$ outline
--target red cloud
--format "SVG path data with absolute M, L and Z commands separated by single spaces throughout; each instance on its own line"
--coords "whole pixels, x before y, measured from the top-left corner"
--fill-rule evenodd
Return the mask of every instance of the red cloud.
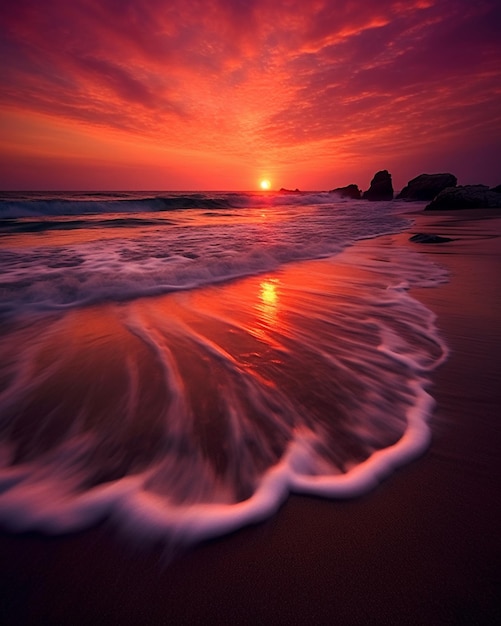
M 355 159 L 368 150 L 380 149 L 391 133 L 390 146 L 403 151 L 415 142 L 471 137 L 498 132 L 500 46 L 496 25 L 500 16 L 495 0 L 480 3 L 382 0 L 376 4 L 365 0 L 327 1 L 215 0 L 209 3 L 198 0 L 88 0 L 84 2 L 18 0 L 4 8 L 5 39 L 2 48 L 4 75 L 0 105 L 6 111 L 36 113 L 89 126 L 131 133 L 162 145 L 255 160 L 264 153 L 277 162 L 300 161 L 318 149 Z

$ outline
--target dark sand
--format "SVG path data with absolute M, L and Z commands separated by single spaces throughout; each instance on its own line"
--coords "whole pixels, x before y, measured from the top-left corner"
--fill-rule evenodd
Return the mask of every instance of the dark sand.
M 437 313 L 439 326 L 451 349 L 450 359 L 433 376 L 432 394 L 437 401 L 431 447 L 422 458 L 399 470 L 370 495 L 347 502 L 293 496 L 270 521 L 195 548 L 167 566 L 162 561 L 162 549 L 141 550 L 106 526 L 57 539 L 36 535 L 0 535 L 0 624 L 230 624 L 499 624 L 501 521 L 499 506 L 501 431 L 499 412 L 501 404 L 501 216 L 493 211 L 486 213 L 420 214 L 411 232 L 432 232 L 456 239 L 447 244 L 410 244 L 409 233 L 388 238 L 421 251 L 451 269 L 451 282 L 439 288 L 416 290 L 412 293 Z

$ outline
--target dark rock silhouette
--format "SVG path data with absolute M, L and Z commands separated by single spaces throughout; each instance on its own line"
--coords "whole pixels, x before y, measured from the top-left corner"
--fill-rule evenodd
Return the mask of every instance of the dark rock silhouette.
M 464 186 L 450 187 L 441 191 L 424 210 L 443 210 L 466 209 L 489 208 L 501 208 L 501 193 L 494 191 L 483 185 L 468 185 Z
M 361 191 L 356 184 L 351 184 L 344 187 L 340 187 L 330 190 L 329 193 L 335 193 L 343 197 L 354 199 L 361 199 Z
M 301 193 L 301 191 L 297 188 L 293 190 L 285 188 L 280 188 L 279 193 L 289 194 L 296 193 Z
M 422 174 L 411 180 L 407 184 L 398 195 L 397 198 L 411 200 L 432 200 L 436 196 L 444 189 L 450 187 L 455 187 L 457 184 L 457 178 L 453 175 L 449 173 L 442 173 L 438 174 Z
M 387 170 L 383 170 L 378 172 L 377 172 L 371 182 L 369 190 L 365 191 L 363 194 L 363 198 L 371 201 L 393 200 L 393 189 L 391 176 Z
M 426 233 L 417 233 L 409 238 L 409 241 L 417 243 L 443 243 L 448 242 L 453 240 L 451 238 L 445 237 L 439 235 Z
M 497 193 L 501 193 L 501 185 L 498 185 L 498 186 L 491 188 L 490 191 Z

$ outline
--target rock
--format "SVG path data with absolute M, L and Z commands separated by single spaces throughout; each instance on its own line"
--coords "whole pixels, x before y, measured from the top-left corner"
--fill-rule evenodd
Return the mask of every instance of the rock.
M 344 187 L 340 187 L 330 190 L 329 193 L 335 193 L 339 195 L 344 198 L 359 199 L 361 198 L 361 191 L 356 184 L 350 184 Z
M 497 193 L 501 193 L 501 185 L 499 185 L 495 187 L 490 189 L 490 191 Z
M 300 193 L 302 192 L 297 188 L 293 190 L 285 188 L 280 188 L 279 193 L 287 194 L 291 194 Z
M 371 182 L 369 190 L 368 190 L 363 193 L 363 198 L 373 201 L 393 200 L 393 189 L 391 176 L 387 170 L 383 170 L 378 172 L 377 172 Z
M 411 236 L 409 240 L 416 243 L 442 243 L 452 241 L 452 239 L 447 237 L 443 237 L 439 235 L 434 234 L 422 233 L 418 233 L 412 236 Z
M 467 186 L 450 187 L 443 190 L 425 207 L 425 210 L 443 210 L 466 209 L 489 208 L 501 208 L 501 194 L 491 190 L 486 185 L 465 185 Z
M 449 173 L 442 173 L 440 174 L 422 174 L 411 180 L 407 184 L 398 195 L 397 198 L 411 200 L 432 200 L 439 192 L 448 187 L 455 187 L 457 184 L 457 178 L 453 175 Z

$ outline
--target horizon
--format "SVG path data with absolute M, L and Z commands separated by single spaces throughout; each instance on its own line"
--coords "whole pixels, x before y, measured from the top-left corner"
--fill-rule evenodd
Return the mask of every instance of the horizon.
M 498 151 L 501 140 L 501 42 L 499 38 L 501 8 L 496 0 L 472 4 L 466 0 L 413 0 L 408 3 L 384 0 L 377 5 L 363 0 L 338 4 L 326 1 L 306 5 L 296 0 L 285 3 L 266 0 L 216 0 L 202 10 L 196 0 L 140 0 L 120 6 L 113 0 L 64 1 L 48 0 L 43 6 L 33 0 L 21 0 L 4 8 L 3 87 L 0 97 L 0 122 L 3 137 L 0 149 L 0 188 L 4 191 L 32 191 L 259 190 L 260 181 L 269 180 L 273 189 L 327 190 L 351 184 L 367 189 L 375 172 L 374 161 L 391 173 L 396 191 L 420 173 L 451 172 L 461 184 L 500 185 Z
M 101 193 L 105 194 L 122 193 L 172 193 L 176 194 L 185 193 L 189 194 L 204 193 L 247 193 L 267 195 L 279 193 L 283 192 L 312 194 L 319 193 L 330 193 L 336 188 L 332 185 L 330 188 L 316 189 L 297 188 L 292 185 L 286 186 L 263 188 L 258 181 L 255 187 L 251 189 L 210 189 L 194 188 L 188 189 L 159 188 L 155 189 L 139 188 L 111 188 L 107 189 L 103 188 L 58 188 L 34 189 L 29 188 L 23 189 L 0 189 L 0 194 L 28 193 L 92 193 L 97 194 Z M 411 177 L 400 186 L 395 186 L 392 172 L 389 173 L 392 179 L 395 200 L 397 195 L 411 180 L 421 175 L 426 175 L 445 174 L 448 172 L 422 172 Z M 336 187 L 343 187 L 353 184 L 357 185 L 362 193 L 370 188 L 370 182 L 377 172 L 382 170 L 375 171 L 367 185 L 361 185 L 357 182 L 353 181 L 344 185 L 337 185 Z M 491 188 L 497 184 L 486 185 L 485 181 L 468 182 L 464 182 L 458 179 L 457 186 L 474 185 L 485 185 Z

